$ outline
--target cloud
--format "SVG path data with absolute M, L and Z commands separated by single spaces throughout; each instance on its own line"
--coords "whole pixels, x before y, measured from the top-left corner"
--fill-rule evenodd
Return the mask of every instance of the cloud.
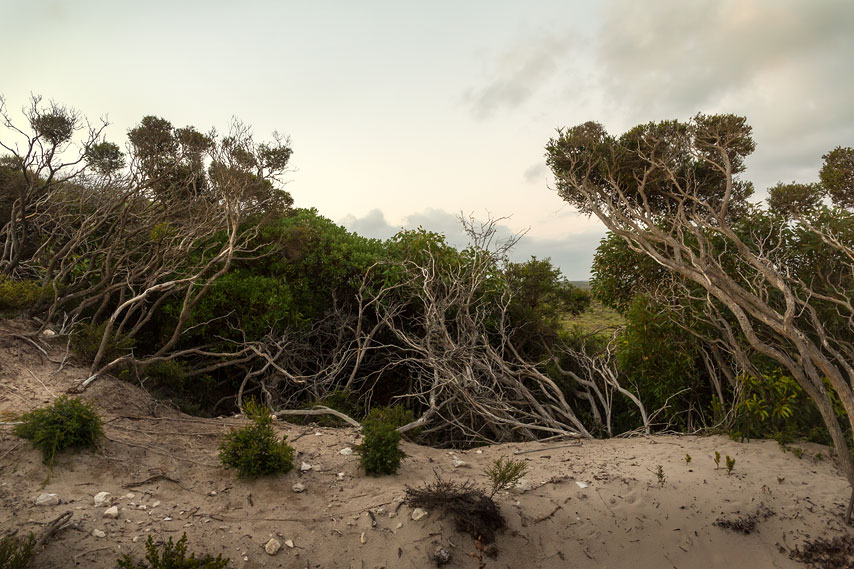
M 511 251 L 511 260 L 515 262 L 523 262 L 534 256 L 540 259 L 550 258 L 553 265 L 561 269 L 562 273 L 570 280 L 585 280 L 589 278 L 592 261 L 595 250 L 605 233 L 604 228 L 594 227 L 581 232 L 552 238 L 545 238 L 526 234 L 519 240 Z M 349 214 L 339 222 L 348 229 L 367 237 L 386 239 L 402 228 L 411 229 L 422 227 L 427 230 L 444 234 L 448 242 L 458 248 L 465 247 L 469 242 L 468 235 L 463 230 L 459 215 L 437 209 L 429 209 L 408 215 L 401 227 L 395 227 L 386 220 L 380 209 L 374 209 L 361 218 Z M 504 241 L 518 234 L 520 230 L 513 230 L 506 222 L 498 224 L 496 238 Z
M 523 174 L 523 178 L 527 184 L 532 184 L 545 185 L 548 169 L 545 162 L 538 162 L 528 167 Z
M 598 78 L 596 82 L 603 101 L 614 111 L 605 116 L 623 115 L 625 124 L 673 118 L 685 119 L 698 112 L 724 112 L 745 115 L 753 127 L 758 149 L 749 162 L 748 175 L 761 191 L 779 180 L 815 180 L 821 155 L 837 145 L 850 145 L 854 139 L 854 75 L 850 71 L 850 54 L 854 53 L 854 3 L 847 0 L 830 0 L 806 3 L 795 0 L 662 0 L 652 3 L 629 0 L 611 0 L 603 12 L 603 23 L 593 47 Z
M 481 86 L 469 89 L 464 95 L 464 101 L 475 118 L 482 119 L 489 118 L 499 111 L 517 109 L 545 86 L 556 74 L 561 60 L 568 50 L 570 45 L 568 41 L 546 36 L 535 41 L 526 42 L 507 51 L 498 59 L 489 79 Z

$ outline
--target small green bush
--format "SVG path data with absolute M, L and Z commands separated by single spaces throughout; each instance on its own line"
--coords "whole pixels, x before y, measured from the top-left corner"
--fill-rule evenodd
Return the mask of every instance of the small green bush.
M 25 569 L 29 566 L 34 554 L 34 549 L 36 541 L 34 534 L 30 534 L 26 539 L 21 540 L 11 536 L 6 536 L 0 539 L 0 569 Z
M 397 473 L 401 460 L 407 455 L 399 448 L 401 436 L 394 425 L 387 422 L 370 420 L 363 423 L 363 442 L 354 449 L 361 455 L 361 465 L 368 475 L 372 476 Z
M 52 467 L 56 453 L 68 449 L 77 450 L 94 447 L 102 433 L 102 422 L 94 408 L 90 405 L 76 398 L 61 396 L 51 405 L 31 411 L 21 417 L 21 424 L 15 426 L 13 434 L 32 442 L 33 446 L 42 451 L 43 462 Z
M 15 310 L 31 306 L 37 302 L 41 295 L 42 289 L 36 282 L 27 280 L 21 281 L 13 279 L 5 275 L 0 275 L 0 310 Z
M 232 431 L 226 435 L 220 446 L 219 456 L 221 461 L 226 467 L 236 469 L 241 477 L 250 477 L 289 472 L 293 467 L 293 448 L 286 444 L 286 436 L 279 442 L 272 427 L 272 416 L 270 410 L 265 406 L 251 400 L 245 404 L 246 415 L 253 421 L 252 425 Z
M 93 361 L 98 352 L 106 327 L 106 322 L 97 325 L 81 323 L 76 326 L 71 336 L 71 347 L 75 354 L 87 361 Z M 108 342 L 103 360 L 108 362 L 131 350 L 134 346 L 134 339 L 127 337 L 111 337 Z
M 390 424 L 397 428 L 412 422 L 415 420 L 414 413 L 410 410 L 405 409 L 403 406 L 399 405 L 372 408 L 364 421 L 381 422 Z
M 492 487 L 489 496 L 491 498 L 500 490 L 506 488 L 510 488 L 520 480 L 528 470 L 528 466 L 526 462 L 522 460 L 515 460 L 511 458 L 499 457 L 484 472 L 490 480 Z
M 215 558 L 208 554 L 196 559 L 195 552 L 187 558 L 187 537 L 185 532 L 177 543 L 173 543 L 171 536 L 164 545 L 162 554 L 154 543 L 153 538 L 149 535 L 146 544 L 146 560 L 136 562 L 128 554 L 117 560 L 117 569 L 223 569 L 227 567 L 230 560 L 219 555 Z

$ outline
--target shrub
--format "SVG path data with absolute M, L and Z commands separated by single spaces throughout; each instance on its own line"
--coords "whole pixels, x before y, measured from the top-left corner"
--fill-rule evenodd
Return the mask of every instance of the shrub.
M 401 436 L 392 423 L 370 420 L 363 423 L 363 442 L 354 449 L 361 455 L 361 465 L 368 475 L 393 474 L 397 472 L 401 461 L 406 455 L 399 447 Z
M 381 422 L 390 424 L 396 428 L 403 426 L 414 421 L 415 417 L 414 413 L 410 410 L 405 409 L 402 405 L 392 405 L 394 406 L 376 407 L 371 409 L 366 418 L 365 421 Z
M 241 477 L 250 477 L 289 472 L 293 467 L 293 448 L 286 444 L 286 436 L 279 442 L 272 427 L 272 415 L 267 407 L 250 400 L 245 406 L 246 415 L 252 420 L 253 424 L 240 429 L 233 430 L 226 435 L 220 446 L 219 456 L 221 461 L 226 467 L 236 469 Z
M 21 424 L 14 426 L 14 434 L 32 442 L 33 446 L 42 451 L 44 463 L 52 466 L 56 453 L 68 449 L 76 450 L 94 447 L 102 433 L 102 421 L 92 406 L 78 399 L 61 396 L 51 405 L 31 411 L 21 417 Z
M 117 560 L 117 569 L 223 569 L 228 566 L 230 560 L 219 555 L 215 558 L 208 554 L 197 559 L 194 552 L 187 558 L 187 537 L 185 532 L 177 543 L 173 543 L 171 536 L 164 545 L 162 554 L 154 543 L 153 538 L 149 535 L 146 544 L 146 557 L 144 561 L 135 562 L 128 554 Z
M 473 486 L 472 482 L 459 483 L 443 480 L 437 473 L 435 482 L 416 488 L 405 487 L 405 502 L 408 506 L 429 509 L 440 509 L 453 517 L 458 531 L 464 532 L 486 544 L 494 542 L 496 531 L 504 528 L 506 523 L 496 503 L 481 490 Z
M 13 279 L 5 275 L 0 274 L 0 310 L 14 310 L 28 307 L 36 303 L 41 295 L 42 289 L 36 282 L 27 280 L 21 281 Z
M 88 361 L 93 361 L 99 349 L 106 327 L 106 322 L 97 325 L 81 323 L 76 326 L 71 337 L 71 348 L 78 356 Z M 134 347 L 134 339 L 127 337 L 115 337 L 109 338 L 103 361 L 110 361 L 119 357 Z
M 528 470 L 528 464 L 521 460 L 515 460 L 511 458 L 499 457 L 484 471 L 492 485 L 490 496 L 491 499 L 499 490 L 511 487 L 521 479 Z
M 30 534 L 24 541 L 11 536 L 7 536 L 0 539 L 0 569 L 26 569 L 29 565 L 33 557 L 36 540 L 34 535 Z

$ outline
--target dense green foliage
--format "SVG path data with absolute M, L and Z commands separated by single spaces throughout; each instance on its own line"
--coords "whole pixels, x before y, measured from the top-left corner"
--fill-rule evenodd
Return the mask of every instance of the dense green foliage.
M 102 421 L 92 406 L 76 398 L 60 396 L 50 405 L 28 412 L 21 417 L 21 423 L 14 427 L 14 434 L 29 441 L 42 452 L 43 462 L 49 466 L 53 465 L 56 454 L 67 449 L 75 451 L 95 446 L 102 434 Z
M 405 454 L 400 448 L 400 442 L 401 436 L 394 424 L 380 420 L 366 420 L 363 424 L 362 435 L 364 440 L 355 449 L 360 455 L 360 462 L 362 467 L 368 475 L 376 476 L 396 473 Z
M 293 467 L 293 448 L 286 443 L 286 436 L 278 440 L 272 426 L 272 415 L 267 407 L 251 400 L 245 404 L 245 411 L 252 424 L 242 428 L 233 430 L 225 436 L 220 445 L 219 458 L 226 467 L 236 469 L 241 477 L 255 477 L 289 472 Z
M 26 569 L 29 567 L 33 557 L 36 540 L 34 534 L 30 534 L 26 539 L 19 539 L 13 536 L 3 536 L 0 540 L 0 569 Z
M 26 308 L 33 305 L 38 301 L 42 294 L 42 289 L 36 282 L 27 280 L 19 280 L 13 279 L 0 273 L 0 311 L 16 310 Z
M 116 569 L 223 569 L 228 566 L 230 560 L 219 555 L 215 558 L 208 553 L 198 558 L 194 552 L 187 556 L 187 537 L 185 532 L 175 544 L 170 536 L 162 546 L 162 551 L 155 543 L 153 537 L 149 535 L 146 542 L 146 555 L 144 560 L 136 561 L 129 555 L 125 554 L 117 560 Z

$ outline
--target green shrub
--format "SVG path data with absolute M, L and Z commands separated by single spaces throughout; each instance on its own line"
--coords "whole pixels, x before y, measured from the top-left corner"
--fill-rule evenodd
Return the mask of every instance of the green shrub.
M 286 436 L 279 442 L 272 427 L 272 415 L 267 407 L 250 400 L 245 406 L 246 415 L 253 421 L 252 425 L 232 431 L 226 435 L 220 446 L 219 456 L 221 461 L 226 467 L 236 469 L 241 477 L 250 477 L 289 472 L 293 467 L 293 448 L 286 444 Z
M 41 295 L 42 289 L 36 282 L 27 280 L 21 281 L 13 279 L 5 275 L 0 275 L 0 310 L 14 310 L 28 307 L 36 303 Z
M 366 417 L 365 422 L 379 422 L 388 423 L 396 428 L 415 421 L 415 416 L 413 412 L 404 408 L 403 405 L 397 405 L 372 408 Z
M 368 475 L 392 474 L 397 473 L 401 460 L 407 455 L 399 448 L 401 436 L 394 425 L 386 422 L 370 420 L 364 422 L 362 431 L 363 442 L 354 449 L 361 455 L 361 465 Z
M 746 376 L 740 377 L 744 390 L 741 398 L 735 409 L 735 418 L 729 433 L 731 438 L 742 441 L 753 438 L 772 438 L 783 444 L 801 439 L 828 445 L 831 441 L 817 408 L 795 379 L 778 370 L 758 377 Z M 843 425 L 848 425 L 845 413 L 835 393 L 828 386 L 828 390 L 837 415 Z
M 490 480 L 492 487 L 489 496 L 493 497 L 499 490 L 511 487 L 521 479 L 528 470 L 528 466 L 526 462 L 522 460 L 515 460 L 511 458 L 499 457 L 484 472 Z
M 11 536 L 7 536 L 0 539 L 0 569 L 26 569 L 29 565 L 33 557 L 36 540 L 34 535 L 30 534 L 24 541 Z
M 230 560 L 219 555 L 215 558 L 208 554 L 197 559 L 194 552 L 187 558 L 187 537 L 185 532 L 177 543 L 173 543 L 171 536 L 163 546 L 162 554 L 154 543 L 153 538 L 149 535 L 146 544 L 146 556 L 144 561 L 134 561 L 128 554 L 117 560 L 117 569 L 223 569 L 228 566 Z
M 44 463 L 52 466 L 56 454 L 66 449 L 76 450 L 94 447 L 102 433 L 102 421 L 92 406 L 78 399 L 61 396 L 51 405 L 31 411 L 21 417 L 21 424 L 14 426 L 14 434 L 32 442 L 33 446 L 42 451 Z
M 106 322 L 96 325 L 80 322 L 71 334 L 71 348 L 78 356 L 88 361 L 93 361 L 98 352 L 106 327 Z M 135 346 L 132 337 L 113 337 L 109 339 L 102 361 L 109 362 L 131 350 Z

